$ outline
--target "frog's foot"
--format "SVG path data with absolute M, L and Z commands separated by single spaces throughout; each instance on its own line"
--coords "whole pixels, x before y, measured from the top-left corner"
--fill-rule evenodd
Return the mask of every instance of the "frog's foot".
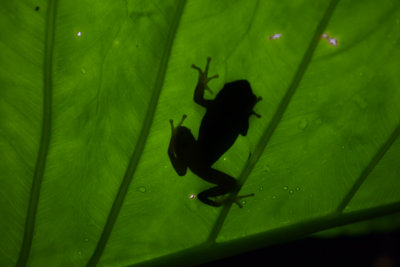
M 254 196 L 254 193 L 252 193 L 250 194 L 241 196 L 237 196 L 234 200 L 234 204 L 235 203 L 240 207 L 238 208 L 243 208 L 242 204 L 240 202 L 241 199 L 249 197 Z
M 211 94 L 213 93 L 209 87 L 207 83 L 211 80 L 219 77 L 218 74 L 208 77 L 208 72 L 209 66 L 211 59 L 211 57 L 207 57 L 207 61 L 206 66 L 204 72 L 201 69 L 201 68 L 193 64 L 190 66 L 195 69 L 199 72 L 199 83 L 201 83 L 202 84 L 204 89 L 209 91 Z
M 257 118 L 261 118 L 261 115 L 257 113 L 252 110 L 251 114 L 256 116 Z M 259 95 L 256 99 L 256 103 L 262 100 L 262 97 L 260 96 Z
M 253 111 L 252 112 L 251 114 L 256 116 L 257 118 L 261 118 L 261 115 Z
M 226 202 L 228 201 L 232 201 L 232 202 L 237 204 L 240 207 L 238 208 L 243 208 L 242 204 L 240 202 L 241 199 L 249 197 L 254 196 L 254 193 L 250 194 L 241 196 L 237 196 L 232 200 L 233 199 L 229 196 L 216 196 L 214 201 L 217 205 L 215 206 L 219 206 L 222 205 Z
M 185 113 L 182 117 L 182 118 L 178 124 L 176 128 L 175 126 L 174 128 L 173 121 L 171 118 L 169 121 L 171 126 L 172 134 L 174 135 L 176 129 L 182 125 L 184 120 L 185 120 L 187 116 Z

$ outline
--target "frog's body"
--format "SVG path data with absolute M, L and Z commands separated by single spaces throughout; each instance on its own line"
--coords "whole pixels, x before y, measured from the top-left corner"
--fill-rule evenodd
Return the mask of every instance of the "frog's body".
M 256 96 L 252 92 L 249 83 L 245 80 L 240 80 L 226 84 L 213 101 L 210 101 L 206 107 L 207 111 L 202 120 L 197 141 L 200 151 L 204 156 L 204 161 L 210 166 L 216 161 L 233 145 L 239 134 L 244 136 L 247 134 L 249 117 L 257 100 Z
M 226 200 L 218 201 L 209 198 L 224 195 L 234 190 L 237 185 L 236 179 L 220 171 L 213 169 L 212 166 L 234 143 L 239 134 L 246 136 L 249 125 L 248 121 L 251 114 L 255 114 L 252 109 L 259 99 L 253 93 L 247 80 L 240 80 L 225 84 L 223 88 L 217 95 L 214 100 L 207 100 L 203 98 L 204 90 L 209 90 L 207 83 L 212 79 L 219 76 L 207 77 L 210 59 L 208 59 L 204 73 L 199 67 L 192 66 L 199 71 L 199 80 L 195 90 L 194 101 L 200 105 L 204 106 L 207 110 L 202 120 L 197 142 L 189 129 L 181 125 L 186 117 L 185 114 L 181 121 L 175 129 L 171 119 L 172 135 L 168 152 L 171 161 L 175 169 L 179 175 L 185 175 L 187 168 L 204 180 L 218 185 L 218 186 L 199 193 L 198 197 L 203 203 L 214 206 L 220 206 Z

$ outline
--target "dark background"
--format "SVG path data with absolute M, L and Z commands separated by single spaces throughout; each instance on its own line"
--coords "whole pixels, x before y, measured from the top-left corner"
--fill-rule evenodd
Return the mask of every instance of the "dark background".
M 328 266 L 360 266 L 383 267 L 389 267 L 400 266 L 400 230 L 395 232 L 385 233 L 379 233 L 361 236 L 346 236 L 331 238 L 309 238 L 300 240 L 285 244 L 271 246 L 231 257 L 200 265 L 200 267 L 233 266 L 269 266 L 273 267 L 278 266 L 319 266 L 323 267 Z

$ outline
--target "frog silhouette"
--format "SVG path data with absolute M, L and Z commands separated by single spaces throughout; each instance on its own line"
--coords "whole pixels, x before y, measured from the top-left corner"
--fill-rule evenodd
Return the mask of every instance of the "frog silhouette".
M 185 175 L 188 167 L 195 174 L 204 180 L 217 185 L 211 188 L 201 192 L 197 196 L 199 200 L 208 205 L 218 207 L 225 203 L 228 199 L 225 195 L 233 191 L 238 185 L 237 181 L 232 176 L 211 167 L 215 162 L 232 146 L 239 135 L 246 136 L 249 128 L 249 117 L 253 115 L 261 117 L 252 110 L 255 105 L 262 97 L 256 97 L 252 91 L 250 84 L 247 80 L 239 80 L 228 83 L 227 82 L 213 100 L 208 100 L 204 98 L 204 90 L 212 92 L 208 86 L 208 82 L 213 79 L 218 78 L 218 75 L 208 77 L 208 71 L 211 59 L 212 58 L 208 57 L 206 66 L 204 71 L 194 65 L 191 66 L 199 72 L 199 76 L 194 95 L 194 101 L 198 104 L 206 108 L 206 112 L 202 120 L 199 131 L 198 140 L 196 140 L 190 130 L 186 127 L 182 126 L 183 122 L 187 116 L 184 114 L 181 120 L 175 128 L 172 120 L 170 120 L 172 134 L 168 150 L 168 154 L 171 162 L 176 172 L 181 176 Z M 241 208 L 240 199 L 254 195 L 254 193 L 242 196 L 237 196 L 233 201 Z

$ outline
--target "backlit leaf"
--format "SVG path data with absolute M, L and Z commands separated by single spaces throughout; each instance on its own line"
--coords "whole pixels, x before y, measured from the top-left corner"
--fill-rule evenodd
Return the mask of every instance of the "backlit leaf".
M 400 2 L 395 0 L 372 1 L 330 0 L 255 1 L 139 0 L 96 1 L 90 0 L 23 0 L 0 2 L 0 266 L 98 266 L 197 264 L 257 247 L 298 238 L 332 228 L 400 212 L 400 74 Z M 196 136 L 205 110 L 192 101 L 198 75 L 189 65 L 204 66 L 207 55 L 212 57 L 210 74 L 219 74 L 219 78 L 209 83 L 215 94 L 227 82 L 245 78 L 251 83 L 254 93 L 264 99 L 254 107 L 261 118 L 251 117 L 248 135 L 237 139 L 234 145 L 213 167 L 237 178 L 241 186 L 240 194 L 256 193 L 254 197 L 246 199 L 243 210 L 228 204 L 220 208 L 206 206 L 192 196 L 212 186 L 189 172 L 183 178 L 176 174 L 168 158 L 167 152 L 170 136 L 169 119 L 178 121 L 184 113 L 189 116 L 184 123 Z

